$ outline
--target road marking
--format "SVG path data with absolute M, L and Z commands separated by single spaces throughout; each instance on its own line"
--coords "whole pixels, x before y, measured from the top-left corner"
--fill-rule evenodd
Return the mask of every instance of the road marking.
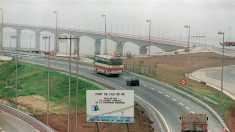
M 173 101 L 176 101 L 176 99 L 172 98 Z
M 159 91 L 157 91 L 161 94 L 163 92 Z
M 138 98 L 147 104 L 151 107 L 153 108 L 151 109 L 154 109 L 158 114 L 166 127 L 167 131 L 167 132 L 171 132 L 168 125 L 165 120 L 161 113 L 153 106 L 149 103 L 143 99 L 136 95 L 134 96 Z M 154 115 L 155 115 L 155 114 L 154 113 Z
M 148 85 L 143 84 L 143 86 L 147 87 L 146 86 Z
M 180 102 L 179 104 L 183 106 L 183 103 Z
M 185 108 L 189 110 L 189 107 L 185 107 Z
M 149 89 L 155 90 L 157 89 L 151 88 Z
M 168 97 L 170 96 L 166 95 L 164 96 Z

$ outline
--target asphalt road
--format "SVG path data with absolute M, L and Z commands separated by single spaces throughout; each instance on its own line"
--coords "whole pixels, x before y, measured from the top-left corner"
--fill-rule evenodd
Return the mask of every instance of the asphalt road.
M 5 132 L 40 132 L 34 128 L 30 125 L 23 121 L 9 114 L 2 111 L 0 111 L 0 125 Z
M 205 113 L 207 114 L 209 118 L 208 125 L 208 130 L 211 132 L 219 132 L 223 131 L 223 128 L 214 116 L 211 114 L 205 109 L 199 105 L 167 89 L 149 82 L 142 80 L 140 80 L 140 86 L 127 86 L 125 80 L 132 75 L 128 73 L 124 73 L 118 77 L 108 77 L 101 74 L 98 74 L 94 73 L 93 68 L 89 66 L 80 65 L 79 70 L 81 72 L 87 73 L 93 75 L 97 77 L 102 78 L 118 85 L 124 88 L 125 89 L 132 89 L 134 90 L 136 95 L 137 95 L 155 107 L 162 114 L 165 119 L 165 120 L 168 125 L 171 132 L 180 132 L 181 122 L 178 118 L 184 113 L 192 113 L 190 112 L 197 113 Z M 30 62 L 47 65 L 47 59 L 41 58 L 23 58 L 23 60 Z M 66 62 L 57 61 L 53 60 L 52 62 L 51 60 L 51 66 L 53 66 L 61 68 L 68 69 L 68 63 Z M 73 67 L 74 72 L 76 67 L 74 64 Z

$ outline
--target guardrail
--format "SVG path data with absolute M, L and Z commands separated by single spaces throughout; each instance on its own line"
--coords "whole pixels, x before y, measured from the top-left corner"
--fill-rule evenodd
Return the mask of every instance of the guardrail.
M 159 81 L 148 77 L 145 77 L 145 76 L 134 73 L 133 72 L 125 71 L 125 72 L 133 74 L 145 80 L 149 81 L 153 83 L 161 86 L 168 89 L 181 95 L 181 96 L 185 96 L 184 97 L 189 99 L 194 102 L 198 104 L 210 112 L 220 123 L 228 132 L 230 132 L 230 131 L 226 125 L 223 119 L 219 116 L 217 112 L 215 111 L 209 106 L 208 105 L 197 98 L 189 94 L 185 93 L 185 92 L 178 89 L 165 83 Z
M 6 105 L 0 104 L 0 110 L 1 110 L 14 116 L 24 121 L 29 124 L 33 127 L 41 132 L 54 132 L 56 131 L 39 121 L 27 114 L 21 111 Z

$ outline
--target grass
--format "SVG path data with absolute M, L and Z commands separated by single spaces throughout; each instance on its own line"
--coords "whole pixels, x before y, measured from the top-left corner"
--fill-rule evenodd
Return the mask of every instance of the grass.
M 18 66 L 18 96 L 39 95 L 44 97 L 47 98 L 47 68 L 45 67 L 38 66 L 20 62 Z M 15 76 L 16 72 L 15 67 L 15 63 L 16 62 L 12 61 L 11 62 L 7 62 L 0 65 L 0 97 L 8 100 L 12 100 L 15 96 L 15 87 L 16 81 Z M 65 104 L 67 103 L 68 91 L 68 76 L 57 71 L 52 69 L 50 73 L 50 101 L 51 101 L 56 104 Z M 86 90 L 91 90 L 100 89 L 99 87 L 89 82 L 79 79 L 79 99 L 78 101 L 79 107 L 85 109 L 86 103 Z M 71 105 L 72 109 L 75 109 L 76 95 L 76 78 L 72 76 L 71 81 Z

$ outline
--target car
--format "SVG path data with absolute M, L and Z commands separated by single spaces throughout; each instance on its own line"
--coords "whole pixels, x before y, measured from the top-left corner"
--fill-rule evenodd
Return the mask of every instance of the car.
M 126 82 L 127 85 L 130 86 L 134 85 L 135 86 L 139 86 L 139 79 L 136 77 L 131 77 L 127 79 Z

